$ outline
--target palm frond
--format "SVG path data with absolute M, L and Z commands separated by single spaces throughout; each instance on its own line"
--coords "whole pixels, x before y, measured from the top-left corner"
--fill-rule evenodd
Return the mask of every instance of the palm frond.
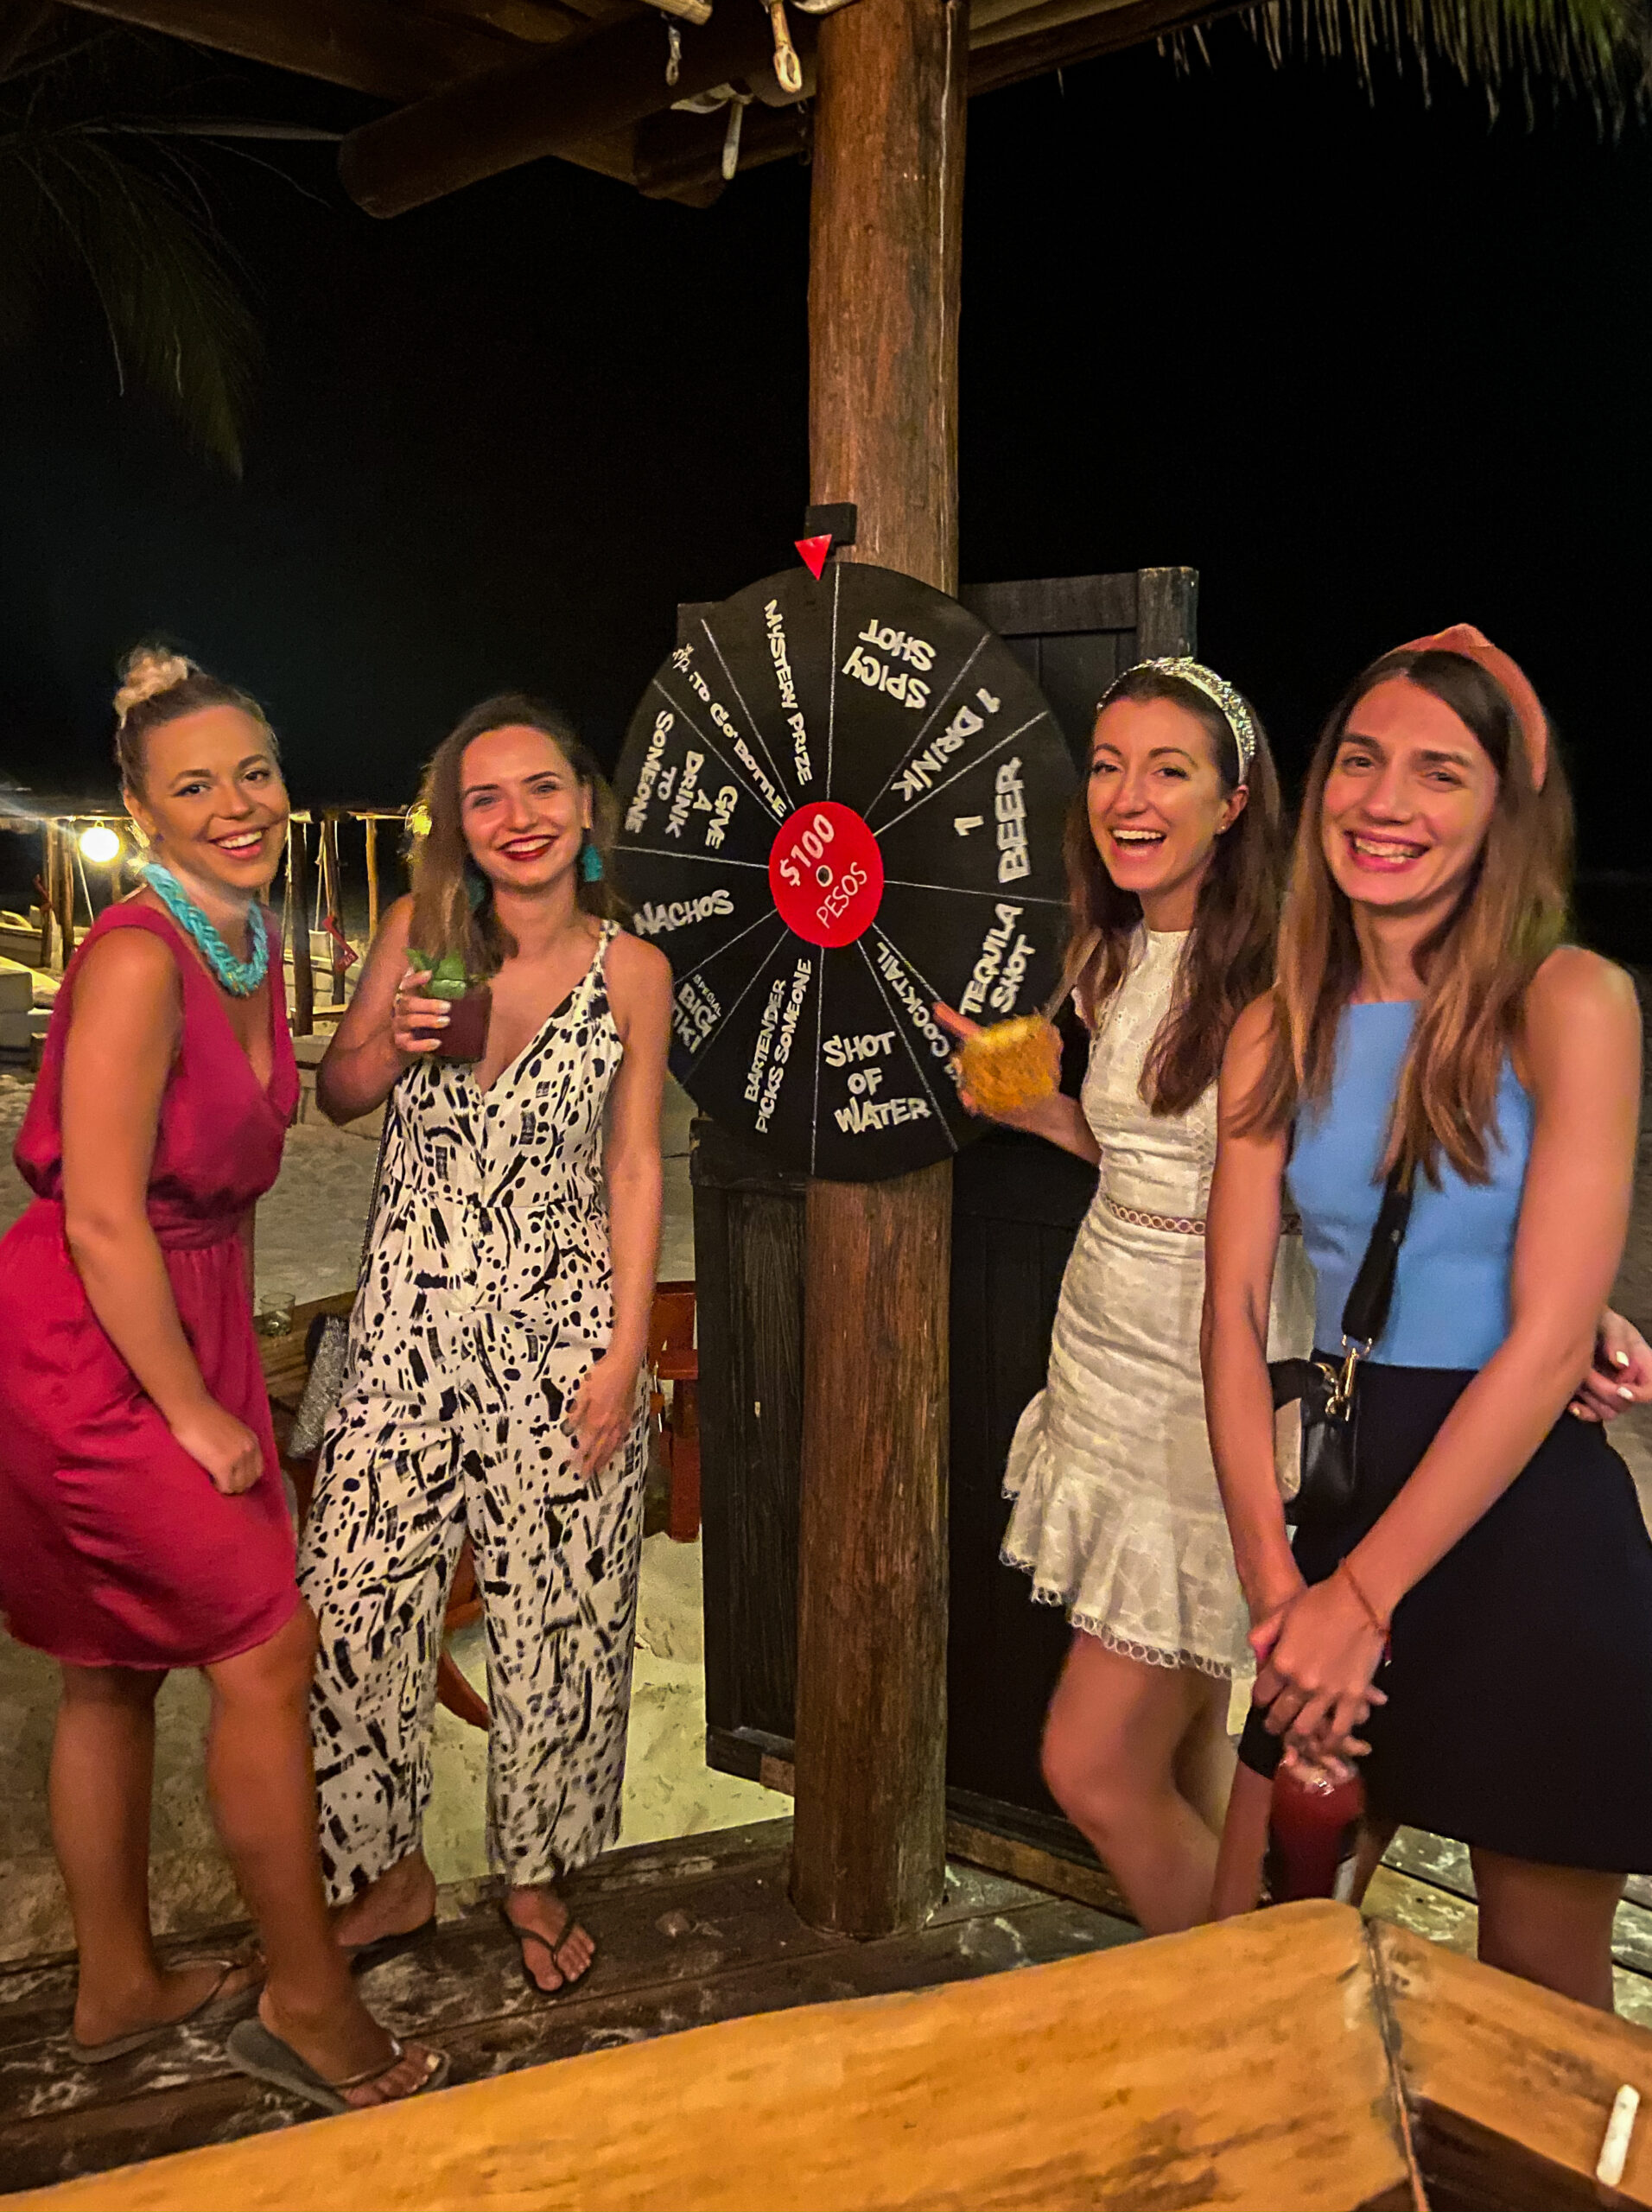
M 1268 0 L 1268 4 L 1246 11 L 1244 19 L 1277 63 L 1293 52 L 1352 59 L 1368 91 L 1375 89 L 1376 64 L 1383 59 L 1401 70 L 1415 66 L 1426 97 L 1434 69 L 1442 67 L 1465 85 L 1479 85 L 1494 112 L 1510 88 L 1522 99 L 1529 119 L 1542 92 L 1584 98 L 1604 124 L 1617 124 L 1652 94 L 1652 27 L 1642 0 Z
M 77 266 L 96 294 L 109 334 L 119 383 L 140 385 L 162 402 L 197 445 L 239 474 L 241 421 L 257 353 L 256 325 L 199 200 L 92 127 L 50 126 L 32 113 L 0 140 L 0 338 L 29 329 L 45 289 L 66 266 Z

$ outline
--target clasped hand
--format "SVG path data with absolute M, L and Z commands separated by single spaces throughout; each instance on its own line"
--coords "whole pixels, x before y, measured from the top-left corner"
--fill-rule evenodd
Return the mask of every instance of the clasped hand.
M 1266 1709 L 1266 1727 L 1305 1759 L 1340 1775 L 1347 1759 L 1364 1755 L 1369 1746 L 1357 1735 L 1374 1707 L 1387 1701 L 1374 1679 L 1383 1654 L 1383 1641 L 1354 1594 L 1337 1575 L 1294 1593 L 1253 1628 L 1249 1639 L 1259 1665 L 1254 1701 Z

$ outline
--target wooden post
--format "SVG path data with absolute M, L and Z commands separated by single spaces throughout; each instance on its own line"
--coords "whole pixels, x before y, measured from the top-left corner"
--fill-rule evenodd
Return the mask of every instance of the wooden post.
M 866 1936 L 919 1927 L 944 1891 L 946 1483 L 950 1169 L 945 1165 L 876 1185 L 810 1183 L 806 1203 L 805 1381 L 792 1901 L 813 1924 Z M 812 190 L 810 311 L 812 499 L 858 505 L 858 555 L 952 591 L 956 582 L 956 356 L 968 0 L 863 0 L 822 23 Z
M 291 917 L 290 943 L 294 982 L 293 1034 L 307 1037 L 314 1033 L 314 978 L 311 960 L 308 880 L 303 825 L 292 822 L 288 831 L 288 887 Z
M 330 811 L 321 817 L 319 849 L 321 911 L 324 923 L 331 919 L 342 931 L 340 850 L 337 814 Z M 336 1007 L 344 1001 L 346 969 L 336 940 L 330 940 L 331 1005 Z
M 73 827 L 58 826 L 59 867 L 58 874 L 58 922 L 63 969 L 66 972 L 75 949 L 75 839 Z
M 368 901 L 367 938 L 369 950 L 376 939 L 379 924 L 380 895 L 378 869 L 378 817 L 369 814 L 365 821 L 365 863 Z
M 49 969 L 54 908 L 56 835 L 54 824 L 48 820 L 43 826 L 42 866 L 39 880 L 41 925 L 37 963 L 43 969 Z

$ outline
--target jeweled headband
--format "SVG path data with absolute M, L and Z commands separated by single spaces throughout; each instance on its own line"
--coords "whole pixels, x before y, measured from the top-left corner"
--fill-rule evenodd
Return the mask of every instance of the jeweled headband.
M 1238 786 L 1246 786 L 1257 748 L 1257 730 L 1250 709 L 1238 690 L 1209 667 L 1189 657 L 1165 657 L 1140 662 L 1116 678 L 1098 703 L 1098 714 L 1131 676 L 1149 671 L 1185 681 L 1204 694 L 1223 716 L 1233 737 L 1239 760 Z

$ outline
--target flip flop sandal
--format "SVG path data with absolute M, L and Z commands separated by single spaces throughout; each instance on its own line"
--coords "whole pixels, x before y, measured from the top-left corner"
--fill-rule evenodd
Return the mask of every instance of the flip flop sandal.
M 257 1961 L 243 1959 L 203 1961 L 219 1967 L 218 1978 L 206 1997 L 188 2012 L 172 2020 L 150 2024 L 92 2045 L 84 2044 L 70 2032 L 70 2049 L 79 2063 L 88 2065 L 105 2064 L 146 2047 L 186 2026 L 201 2021 L 221 2000 L 225 1984 L 232 1975 L 253 1964 L 263 1965 L 261 1957 Z M 237 1998 L 251 1993 L 237 1991 Z
M 258 2019 L 240 2022 L 232 2031 L 225 2046 L 232 2065 L 245 2075 L 305 2101 L 334 2115 L 379 2107 L 351 2107 L 343 2092 L 380 2081 L 405 2056 L 405 2046 L 398 2038 L 391 2037 L 393 2056 L 389 2062 L 335 2083 L 328 2081 Z M 380 2101 L 381 2104 L 393 2104 L 440 2088 L 448 2076 L 450 2063 L 448 2054 L 429 2049 L 426 2077 L 413 2088 Z
M 559 1953 L 575 1929 L 574 1916 L 570 1907 L 562 1932 L 554 1942 L 537 1931 L 514 1921 L 502 1901 L 498 1908 L 501 1918 L 518 1948 L 518 1964 L 524 1980 L 533 1993 L 543 1999 L 560 1999 L 588 1978 L 595 1957 L 576 1974 L 569 1974 L 562 1967 Z M 563 1978 L 557 1988 L 547 1990 L 534 1977 L 520 1951 L 522 1942 L 535 1942 L 546 1950 L 555 1968 Z
M 436 1928 L 436 1915 L 433 1911 L 427 1919 L 410 1930 L 393 1933 L 361 1944 L 340 1946 L 354 1970 L 359 1971 L 402 1955 L 423 1942 Z

